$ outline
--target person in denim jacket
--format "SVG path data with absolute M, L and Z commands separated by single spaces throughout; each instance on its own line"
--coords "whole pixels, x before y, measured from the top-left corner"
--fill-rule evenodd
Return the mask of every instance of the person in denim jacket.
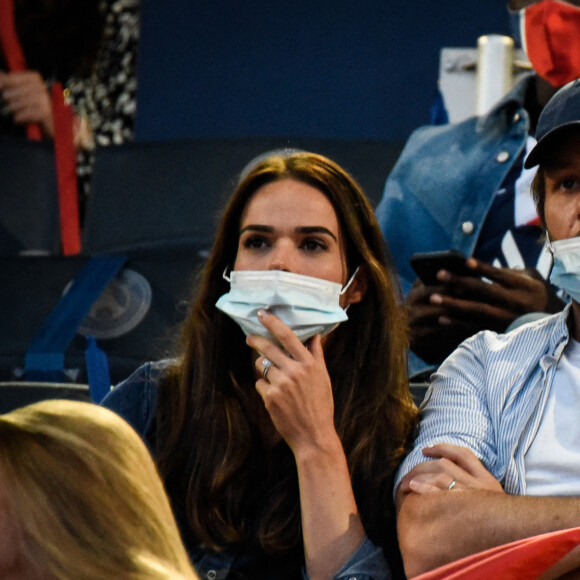
M 392 253 L 409 309 L 411 336 L 410 372 L 412 376 L 433 370 L 464 339 L 483 328 L 503 332 L 516 319 L 530 312 L 555 313 L 565 304 L 556 296 L 555 289 L 545 282 L 551 263 L 543 242 L 543 233 L 528 189 L 535 170 L 523 170 L 523 158 L 536 141 L 533 137 L 538 115 L 557 88 L 580 75 L 580 47 L 574 38 L 580 38 L 580 22 L 572 18 L 580 2 L 541 2 L 525 0 L 510 0 L 508 6 L 521 19 L 525 48 L 536 72 L 523 77 L 501 101 L 485 115 L 450 125 L 423 127 L 413 133 L 387 180 L 383 197 L 376 210 L 378 220 Z M 473 275 L 463 276 L 440 270 L 437 285 L 425 285 L 418 280 L 409 263 L 412 253 L 458 249 L 466 256 Z M 563 19 L 554 16 L 563 15 L 569 29 L 562 32 L 557 28 Z M 548 37 L 551 43 L 542 44 Z
M 181 352 L 172 360 L 146 365 L 114 389 L 102 403 L 127 419 L 146 440 L 156 459 L 170 496 L 186 547 L 198 572 L 207 579 L 290 580 L 297 579 L 380 580 L 401 577 L 400 560 L 394 528 L 392 485 L 395 470 L 407 450 L 417 414 L 408 386 L 405 355 L 407 345 L 405 317 L 397 302 L 398 283 L 389 273 L 383 239 L 370 205 L 353 179 L 332 161 L 313 153 L 291 152 L 266 156 L 244 172 L 222 218 L 213 248 L 202 272 L 187 321 L 183 325 Z M 248 335 L 215 304 L 230 291 L 226 270 L 236 279 L 246 271 L 263 277 L 271 272 L 296 280 L 297 275 L 317 289 L 322 279 L 337 286 L 336 308 L 349 317 L 322 338 L 319 330 L 303 343 L 293 330 L 258 300 L 254 334 Z M 267 328 L 269 338 L 259 331 Z

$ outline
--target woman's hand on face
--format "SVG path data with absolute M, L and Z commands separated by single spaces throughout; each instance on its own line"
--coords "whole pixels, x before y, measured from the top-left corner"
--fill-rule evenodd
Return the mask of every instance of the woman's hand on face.
M 313 448 L 323 448 L 329 443 L 335 443 L 338 437 L 334 425 L 334 405 L 331 382 L 326 368 L 320 335 L 313 336 L 307 347 L 303 345 L 290 328 L 274 315 L 266 311 L 260 311 L 259 318 L 264 325 L 279 342 L 283 349 L 266 338 L 254 335 L 247 337 L 247 344 L 261 355 L 255 362 L 256 369 L 260 377 L 256 383 L 256 387 L 277 430 L 290 447 L 295 455 Z M 263 375 L 263 363 L 265 357 L 272 363 L 268 370 L 266 379 Z

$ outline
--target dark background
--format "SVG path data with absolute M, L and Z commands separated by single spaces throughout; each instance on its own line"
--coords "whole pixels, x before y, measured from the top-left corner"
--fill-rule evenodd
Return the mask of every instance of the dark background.
M 479 35 L 493 33 L 511 33 L 505 0 L 289 0 L 202 1 L 182 0 L 148 0 L 143 5 L 138 101 L 137 138 L 144 140 L 208 137 L 289 136 L 340 139 L 404 141 L 413 129 L 429 122 L 429 110 L 434 97 L 439 67 L 439 54 L 441 47 L 475 47 Z

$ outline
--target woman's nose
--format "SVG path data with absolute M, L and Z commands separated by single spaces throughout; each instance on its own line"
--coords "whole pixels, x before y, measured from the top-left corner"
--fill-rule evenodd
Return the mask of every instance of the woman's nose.
M 270 255 L 270 260 L 268 266 L 268 270 L 278 270 L 292 272 L 293 270 L 293 251 L 289 244 L 283 242 L 276 245 L 273 249 Z

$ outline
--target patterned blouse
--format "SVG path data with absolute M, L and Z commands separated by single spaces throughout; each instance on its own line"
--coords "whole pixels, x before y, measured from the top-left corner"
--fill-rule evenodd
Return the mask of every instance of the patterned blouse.
M 65 86 L 68 99 L 77 115 L 90 127 L 93 142 L 80 149 L 77 156 L 79 183 L 79 195 L 82 204 L 89 193 L 94 158 L 93 147 L 120 144 L 133 138 L 136 106 L 137 74 L 137 55 L 140 32 L 140 0 L 102 0 L 101 7 L 105 15 L 105 19 L 102 40 L 95 64 L 89 77 L 72 77 L 66 80 Z M 14 125 L 9 111 L 4 107 L 0 107 L 0 134 L 9 135 L 23 135 L 23 129 Z M 52 81 L 48 78 L 47 85 Z
M 137 54 L 140 30 L 140 0 L 105 0 L 102 5 L 106 10 L 106 17 L 102 43 L 92 75 L 89 79 L 71 79 L 67 86 L 73 106 L 77 115 L 86 119 L 93 134 L 94 145 L 99 146 L 118 145 L 133 138 L 136 106 L 137 76 L 136 72 Z M 89 193 L 94 155 L 92 149 L 81 149 L 78 154 L 79 194 L 83 200 Z

